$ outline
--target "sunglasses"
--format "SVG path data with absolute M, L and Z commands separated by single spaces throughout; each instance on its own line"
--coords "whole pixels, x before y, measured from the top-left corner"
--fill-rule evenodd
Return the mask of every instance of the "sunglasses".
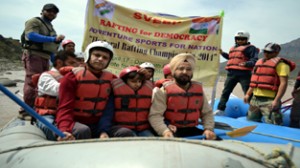
M 235 38 L 235 40 L 238 40 L 243 41 L 248 39 L 246 38 L 244 38 L 239 37 Z
M 264 51 L 266 50 L 262 51 L 267 54 L 270 54 L 274 52 L 268 51 Z

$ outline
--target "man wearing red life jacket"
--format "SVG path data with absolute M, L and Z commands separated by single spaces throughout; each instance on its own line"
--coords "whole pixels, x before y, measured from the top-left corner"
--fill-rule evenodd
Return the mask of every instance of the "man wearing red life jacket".
M 245 31 L 238 31 L 235 35 L 235 45 L 230 50 L 229 54 L 225 53 L 220 50 L 221 54 L 224 58 L 228 60 L 226 67 L 227 72 L 228 71 L 226 79 L 220 100 L 217 109 L 214 113 L 216 115 L 223 115 L 226 108 L 226 104 L 233 90 L 238 83 L 240 83 L 244 93 L 246 93 L 249 87 L 251 75 L 251 72 L 255 64 L 258 59 L 258 55 L 259 51 L 256 47 L 249 42 L 250 34 Z
M 153 86 L 152 82 L 148 80 L 145 80 L 145 75 L 138 66 L 131 66 L 124 69 L 120 72 L 119 78 L 112 81 L 113 93 L 114 91 L 115 105 L 114 124 L 110 131 L 111 136 L 116 137 L 121 137 L 144 136 L 154 136 L 153 132 L 148 121 L 148 116 L 151 104 L 151 101 Z
M 156 87 L 153 91 L 152 102 L 151 109 L 150 107 L 149 122 L 158 135 L 165 137 L 181 137 L 199 135 L 204 134 L 207 139 L 215 139 L 217 135 L 213 132 L 214 126 L 214 119 L 211 107 L 209 105 L 203 90 L 202 83 L 191 81 L 195 64 L 195 57 L 191 54 L 183 53 L 175 56 L 170 63 L 170 67 L 174 80 L 166 82 L 164 82 L 161 88 Z M 204 131 L 197 128 L 199 118 L 203 121 Z
M 58 141 L 65 140 L 83 139 L 94 138 L 108 138 L 108 133 L 114 114 L 114 100 L 112 94 L 111 80 L 117 77 L 115 75 L 105 70 L 113 57 L 113 48 L 109 43 L 101 41 L 96 41 L 89 44 L 86 48 L 84 58 L 86 65 L 85 67 L 78 67 L 73 69 L 72 72 L 67 73 L 62 80 L 59 90 L 59 97 L 60 97 L 56 120 L 58 128 L 67 136 L 64 138 L 58 137 Z
M 170 66 L 171 65 L 167 64 L 163 67 L 163 70 L 164 78 L 160 79 L 156 81 L 155 82 L 155 86 L 157 87 L 161 87 L 164 82 L 168 81 L 173 80 L 173 78 L 171 72 Z
M 299 70 L 298 75 L 296 81 L 294 85 L 294 88 L 292 92 L 292 95 L 294 98 L 291 110 L 290 119 L 290 127 L 299 128 L 300 128 L 300 72 Z
M 280 57 L 278 55 L 281 49 L 280 45 L 273 43 L 269 43 L 263 48 L 264 56 L 261 60 L 260 58 L 255 65 L 251 79 L 250 87 L 247 92 L 244 98 L 244 102 L 249 103 L 249 98 L 252 93 L 253 95 L 251 100 L 247 118 L 254 121 L 261 122 L 269 123 L 278 125 L 282 125 L 283 121 L 281 111 L 280 113 L 281 99 L 285 92 L 288 84 L 288 77 L 290 73 L 295 67 L 295 63 Z
M 68 53 L 64 51 L 60 51 L 56 54 L 55 59 L 53 65 L 54 67 L 49 71 L 42 73 L 39 77 L 37 85 L 38 96 L 36 97 L 34 105 L 36 111 L 51 123 L 54 123 L 54 120 L 56 113 L 58 101 L 58 92 L 60 84 L 60 81 L 64 75 L 60 73 L 60 71 L 65 68 L 62 68 L 68 66 L 74 67 L 78 66 L 77 60 L 76 59 L 76 55 L 73 53 Z M 44 126 L 41 122 L 37 121 L 37 126 L 42 129 L 45 134 L 48 140 L 56 140 L 56 138 L 52 131 L 47 128 L 49 127 Z

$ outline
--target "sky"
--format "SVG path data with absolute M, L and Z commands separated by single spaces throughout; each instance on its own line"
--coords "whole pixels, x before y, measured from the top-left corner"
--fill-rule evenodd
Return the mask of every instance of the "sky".
M 223 30 L 221 48 L 225 51 L 229 51 L 229 49 L 234 43 L 234 34 L 241 29 L 250 32 L 250 42 L 261 49 L 269 42 L 275 42 L 279 44 L 284 44 L 299 38 L 300 36 L 300 24 L 299 20 L 300 12 L 299 8 L 300 4 L 299 0 L 212 0 L 150 0 L 109 0 L 111 2 L 130 8 L 170 14 L 178 16 L 218 16 L 223 9 L 225 13 L 223 25 Z M 56 18 L 52 23 L 57 33 L 65 35 L 67 39 L 73 40 L 76 44 L 76 52 L 80 52 L 83 38 L 85 12 L 87 0 L 54 0 L 50 1 L 44 0 L 3 0 L 1 3 L 0 17 L 1 29 L 0 33 L 5 37 L 11 37 L 18 40 L 23 31 L 26 20 L 36 16 L 40 16 L 41 10 L 44 4 L 49 3 L 53 3 L 57 5 L 60 10 Z

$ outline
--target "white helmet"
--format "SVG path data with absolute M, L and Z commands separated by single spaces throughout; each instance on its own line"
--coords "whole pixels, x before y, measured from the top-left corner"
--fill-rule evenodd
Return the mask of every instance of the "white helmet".
M 83 52 L 80 52 L 76 53 L 76 58 L 84 58 L 85 56 L 84 57 L 85 53 Z
M 155 70 L 155 68 L 153 64 L 148 62 L 145 62 L 141 64 L 140 67 L 143 68 L 150 68 L 154 70 Z
M 84 56 L 84 62 L 87 63 L 90 57 L 90 50 L 94 48 L 99 48 L 97 47 L 107 49 L 110 53 L 110 59 L 112 59 L 113 55 L 113 47 L 108 43 L 104 41 L 97 41 L 90 43 L 86 48 Z
M 235 37 L 242 37 L 247 38 L 248 41 L 250 37 L 250 35 L 247 31 L 241 30 L 239 31 L 235 34 Z

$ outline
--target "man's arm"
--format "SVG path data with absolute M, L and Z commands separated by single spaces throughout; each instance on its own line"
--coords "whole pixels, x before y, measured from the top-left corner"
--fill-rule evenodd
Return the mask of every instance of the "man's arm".
M 150 110 L 149 117 L 149 121 L 154 130 L 160 135 L 163 135 L 165 131 L 170 131 L 164 121 L 164 112 L 165 112 L 167 108 L 166 99 L 166 95 L 164 91 L 163 90 L 163 86 L 161 89 L 157 87 L 156 86 L 153 90 L 152 99 L 152 104 Z
M 107 104 L 99 121 L 99 132 L 98 132 L 99 134 L 104 133 L 108 133 L 109 130 L 112 124 L 112 122 L 114 115 L 114 97 L 112 93 L 111 94 L 109 97 Z
M 203 103 L 201 115 L 201 119 L 203 124 L 203 126 L 205 130 L 209 130 L 213 131 L 214 129 L 214 118 L 211 106 L 210 106 L 204 93 L 203 94 Z
M 249 59 L 249 61 L 245 62 L 245 66 L 248 67 L 254 67 L 256 62 L 257 62 L 258 58 L 258 51 L 256 47 L 254 46 L 250 46 L 247 48 L 246 49 L 244 53 Z
M 229 58 L 229 54 L 225 52 L 224 53 L 222 49 L 219 49 L 219 53 L 223 56 L 222 57 L 228 60 Z
M 73 112 L 76 96 L 77 81 L 75 76 L 73 72 L 68 72 L 64 77 L 61 82 L 59 89 L 59 103 L 57 112 L 56 117 L 57 126 L 61 131 L 68 132 L 72 133 L 73 125 L 74 127 L 75 122 L 73 118 Z
M 44 72 L 40 77 L 38 83 L 38 93 L 39 95 L 43 95 L 58 96 L 58 93 L 60 84 L 53 76 L 46 72 Z
M 288 79 L 290 72 L 290 66 L 285 63 L 281 62 L 276 66 L 276 71 L 279 77 L 280 83 L 279 87 L 273 102 L 272 104 L 272 108 L 278 108 L 280 104 L 281 99 L 285 93 L 287 88 L 288 83 Z

